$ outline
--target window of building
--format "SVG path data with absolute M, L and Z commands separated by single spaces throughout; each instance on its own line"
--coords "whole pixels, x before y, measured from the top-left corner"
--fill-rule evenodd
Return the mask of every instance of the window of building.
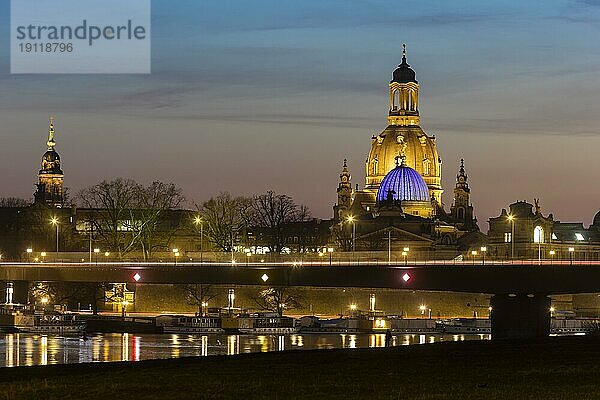
M 509 243 L 512 242 L 512 234 L 511 232 L 508 232 L 504 233 L 504 241 L 505 243 Z
M 544 243 L 543 230 L 544 229 L 540 226 L 536 226 L 534 229 L 533 242 L 536 243 Z
M 585 240 L 584 236 L 580 233 L 575 233 L 575 239 L 579 241 L 581 241 Z
M 552 237 L 551 235 L 552 240 L 557 240 L 558 239 L 555 233 L 552 233 Z

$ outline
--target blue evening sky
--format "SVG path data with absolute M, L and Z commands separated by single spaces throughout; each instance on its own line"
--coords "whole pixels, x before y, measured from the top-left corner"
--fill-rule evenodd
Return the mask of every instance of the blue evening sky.
M 152 75 L 10 75 L 9 70 L 9 0 L 0 0 L 0 155 L 4 171 L 0 178 L 1 196 L 31 197 L 45 141 L 48 114 L 56 114 L 58 149 L 62 157 L 66 185 L 74 192 L 99 180 L 122 176 L 142 181 L 157 179 L 175 182 L 183 187 L 190 200 L 201 201 L 222 190 L 245 195 L 271 189 L 289 194 L 312 209 L 315 217 L 330 217 L 342 159 L 348 158 L 354 183 L 364 184 L 364 164 L 372 135 L 386 128 L 387 88 L 391 73 L 400 60 L 402 42 L 407 43 L 409 60 L 421 85 L 420 107 L 423 128 L 438 138 L 438 149 L 444 162 L 444 200 L 449 208 L 459 159 L 465 157 L 474 206 L 483 231 L 487 231 L 487 219 L 515 200 L 541 198 L 543 213 L 553 212 L 557 219 L 589 222 L 598 209 L 600 162 L 597 154 L 600 144 L 600 0 L 546 1 L 396 1 L 266 1 L 156 0 L 152 2 Z

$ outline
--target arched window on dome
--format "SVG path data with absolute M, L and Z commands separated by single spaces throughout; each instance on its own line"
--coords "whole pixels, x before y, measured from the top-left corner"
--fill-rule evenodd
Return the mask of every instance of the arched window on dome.
M 399 90 L 395 89 L 393 92 L 393 99 L 392 110 L 396 111 L 398 108 L 399 103 L 400 105 L 400 95 Z
M 536 243 L 544 243 L 544 232 L 542 227 L 541 226 L 537 226 L 534 228 L 533 237 L 533 242 Z
M 377 175 L 378 173 L 378 160 L 376 159 L 375 158 L 372 162 L 372 173 L 373 175 Z

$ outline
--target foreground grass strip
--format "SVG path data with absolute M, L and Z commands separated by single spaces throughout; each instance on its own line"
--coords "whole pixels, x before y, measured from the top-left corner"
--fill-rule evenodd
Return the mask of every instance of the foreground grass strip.
M 93 364 L 0 369 L 0 399 L 104 399 L 116 396 L 129 399 L 365 399 L 547 399 L 600 398 L 600 338 L 570 337 L 531 342 L 475 342 L 443 343 L 379 349 L 296 351 L 273 353 L 147 361 L 131 363 Z

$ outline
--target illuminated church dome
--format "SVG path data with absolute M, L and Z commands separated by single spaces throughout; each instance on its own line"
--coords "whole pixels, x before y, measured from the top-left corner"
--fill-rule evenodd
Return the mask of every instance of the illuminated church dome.
M 396 167 L 395 157 L 403 157 L 407 166 L 416 172 L 425 183 L 428 190 L 428 200 L 433 197 L 438 204 L 442 204 L 442 198 L 441 173 L 442 163 L 437 150 L 435 136 L 429 136 L 420 126 L 419 99 L 419 85 L 416 79 L 415 71 L 406 63 L 406 50 L 403 49 L 402 62 L 394 72 L 389 87 L 389 96 L 388 125 L 382 132 L 372 137 L 371 148 L 365 164 L 366 180 L 365 191 L 375 197 L 385 176 Z
M 418 172 L 406 165 L 403 158 L 399 166 L 397 161 L 397 166 L 387 174 L 381 182 L 377 194 L 377 202 L 380 203 L 391 200 L 404 202 L 402 201 L 430 202 L 429 191 L 425 182 Z

